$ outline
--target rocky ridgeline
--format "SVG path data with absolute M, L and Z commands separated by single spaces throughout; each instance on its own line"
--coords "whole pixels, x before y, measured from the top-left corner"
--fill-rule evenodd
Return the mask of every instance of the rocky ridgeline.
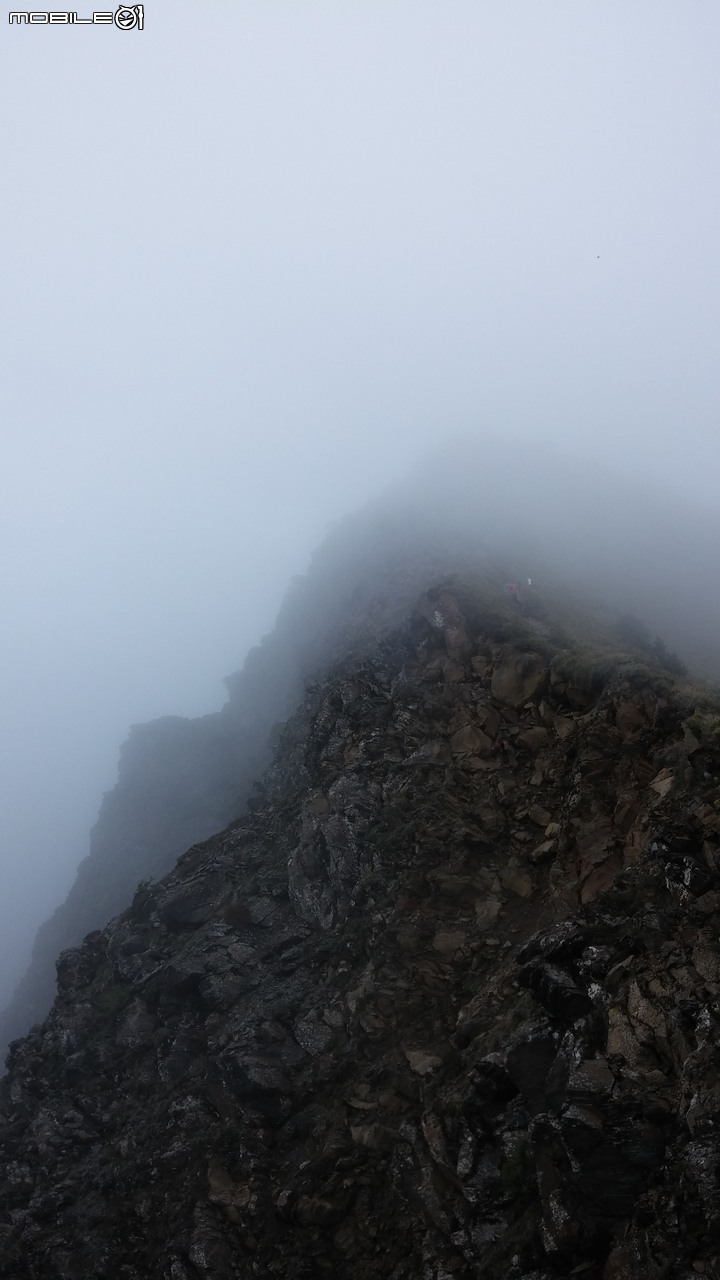
M 323 674 L 342 657 L 363 655 L 387 630 L 405 620 L 418 597 L 431 583 L 462 564 L 477 565 L 476 546 L 439 548 L 418 538 L 410 555 L 404 539 L 390 551 L 387 535 L 371 537 L 360 512 L 343 534 L 336 529 L 318 549 L 307 576 L 297 579 L 283 602 L 274 630 L 247 656 L 243 668 L 227 679 L 229 699 L 221 711 L 191 720 L 173 715 L 134 726 L 121 750 L 117 785 L 104 796 L 97 822 L 91 833 L 89 855 L 81 862 L 69 895 L 37 932 L 30 965 L 8 1006 L 0 1012 L 0 1065 L 9 1044 L 47 1014 L 56 992 L 55 962 L 61 950 L 79 943 L 89 930 L 103 927 L 112 916 L 126 907 L 139 881 L 164 876 L 188 846 L 220 830 L 242 813 L 254 783 L 271 758 L 269 735 L 298 706 L 306 681 Z
M 557 1276 L 601 1280 L 718 1277 L 720 1105 L 718 1074 L 720 758 L 690 734 L 670 682 L 624 668 L 602 680 L 547 645 L 528 625 L 525 641 L 499 643 L 469 625 L 452 591 L 425 596 L 412 621 L 362 658 L 315 685 L 286 727 L 247 817 L 185 854 L 165 881 L 140 887 L 129 910 L 59 959 L 59 995 L 47 1021 L 11 1050 L 0 1123 L 0 1276 L 20 1280 L 235 1280 L 269 1276 L 371 1280 L 549 1280 Z
M 67 899 L 37 931 L 31 963 L 7 1008 L 0 1012 L 0 1059 L 4 1058 L 8 1043 L 46 1015 L 56 994 L 55 962 L 60 951 L 79 942 L 88 930 L 102 925 L 129 903 L 138 881 L 166 874 L 189 844 L 225 826 L 242 808 L 260 767 L 267 763 L 266 736 L 247 729 L 229 710 L 194 719 L 168 716 L 133 728 L 121 751 L 117 786 L 104 797 L 97 823 L 91 833 L 89 854 L 81 863 Z

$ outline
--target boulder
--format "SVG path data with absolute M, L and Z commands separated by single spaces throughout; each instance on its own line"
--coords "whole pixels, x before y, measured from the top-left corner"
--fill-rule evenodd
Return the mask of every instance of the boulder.
M 549 675 L 548 667 L 542 658 L 535 654 L 529 653 L 501 663 L 495 668 L 491 680 L 491 690 L 493 697 L 513 708 L 519 708 L 529 701 L 538 699 L 547 683 Z

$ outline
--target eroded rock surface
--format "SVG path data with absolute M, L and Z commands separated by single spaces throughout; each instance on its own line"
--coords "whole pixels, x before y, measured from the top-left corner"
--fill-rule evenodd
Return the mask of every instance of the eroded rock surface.
M 412 622 L 314 687 L 285 729 L 250 815 L 187 853 L 164 882 L 140 887 L 129 910 L 59 960 L 59 996 L 47 1021 L 11 1050 L 0 1123 L 0 1275 L 15 1280 L 239 1280 L 265 1276 L 406 1280 L 546 1280 L 577 1275 L 592 1280 L 683 1280 L 719 1275 L 720 1085 L 718 1081 L 720 758 L 687 737 L 671 687 L 646 676 L 583 679 L 546 647 L 513 647 L 474 631 L 451 592 L 425 598 Z

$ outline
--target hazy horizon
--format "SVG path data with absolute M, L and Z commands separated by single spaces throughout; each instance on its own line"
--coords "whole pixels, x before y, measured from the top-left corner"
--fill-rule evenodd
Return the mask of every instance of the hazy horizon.
M 514 442 L 521 471 L 526 440 L 641 479 L 701 511 L 714 512 L 720 448 L 716 321 L 720 260 L 715 152 L 720 90 L 715 66 L 720 12 L 706 0 L 682 9 L 664 0 L 582 7 L 555 0 L 536 7 L 464 0 L 369 0 L 339 7 L 328 0 L 194 4 L 156 0 L 144 6 L 144 29 L 13 26 L 0 14 L 5 190 L 2 257 L 4 425 L 0 474 L 0 578 L 5 609 L 2 670 L 2 1005 L 26 965 L 33 934 L 69 887 L 130 724 L 165 714 L 202 715 L 224 702 L 223 680 L 271 627 L 285 590 L 332 523 L 400 480 L 448 437 L 488 433 Z

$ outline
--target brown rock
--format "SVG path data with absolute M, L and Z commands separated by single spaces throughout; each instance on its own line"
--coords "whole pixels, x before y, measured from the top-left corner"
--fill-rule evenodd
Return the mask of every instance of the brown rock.
M 548 670 L 544 661 L 537 654 L 526 654 L 496 667 L 491 680 L 491 693 L 497 700 L 513 707 L 519 707 L 538 696 L 547 682 Z
M 231 1221 L 236 1222 L 240 1221 L 242 1213 L 247 1208 L 251 1195 L 251 1186 L 247 1183 L 236 1183 L 218 1162 L 212 1161 L 208 1169 L 208 1197 L 210 1201 L 221 1206 Z
M 353 1141 L 360 1146 L 379 1151 L 392 1149 L 393 1143 L 393 1136 L 388 1129 L 377 1123 L 351 1126 L 350 1131 Z
M 617 704 L 615 712 L 615 719 L 616 727 L 624 740 L 629 739 L 647 724 L 647 717 L 643 708 L 633 701 L 622 701 Z
M 615 853 L 604 862 L 594 868 L 583 882 L 581 888 L 581 900 L 583 904 L 590 902 L 601 893 L 608 889 L 623 866 L 623 859 L 619 853 Z
M 438 930 L 433 939 L 433 949 L 444 955 L 455 955 L 457 951 L 465 945 L 467 939 L 464 931 L 448 931 Z
M 614 826 L 620 831 L 624 833 L 628 832 L 633 825 L 640 811 L 640 805 L 638 801 L 625 799 L 617 805 L 613 818 Z
M 514 869 L 509 869 L 502 877 L 503 887 L 510 892 L 523 898 L 531 896 L 534 887 L 532 879 L 529 874 L 520 872 Z
M 493 707 L 487 704 L 480 704 L 477 709 L 478 721 L 490 738 L 495 739 L 502 724 L 502 719 L 498 711 Z
M 533 806 L 528 812 L 528 817 L 537 825 L 545 828 L 551 821 L 551 815 L 549 811 L 541 806 Z
M 612 1250 L 608 1258 L 603 1273 L 603 1280 L 640 1280 L 640 1274 L 636 1265 L 636 1259 L 631 1248 L 624 1246 L 620 1246 Z
M 476 771 L 485 772 L 492 772 L 498 769 L 500 766 L 498 762 L 487 758 L 482 758 L 478 756 L 465 757 L 465 762 L 468 767 Z
M 477 900 L 475 908 L 476 920 L 477 928 L 482 931 L 489 929 L 493 926 L 502 908 L 499 900 L 494 897 Z
M 607 1055 L 616 1055 L 623 1058 L 628 1065 L 633 1066 L 637 1061 L 640 1055 L 640 1047 L 636 1036 L 624 1011 L 618 1007 L 610 1007 L 608 1014 L 609 1024 L 607 1038 Z
M 658 773 L 648 785 L 662 798 L 666 797 L 673 785 L 674 781 L 674 776 L 670 770 L 666 768 Z
M 549 839 L 544 841 L 529 852 L 527 856 L 529 861 L 534 865 L 536 865 L 551 858 L 557 850 L 557 841 L 553 839 Z
M 430 624 L 436 630 L 442 633 L 448 655 L 454 659 L 460 659 L 471 654 L 473 646 L 467 634 L 464 616 L 454 595 L 447 590 L 423 597 L 416 609 Z
M 413 1072 L 424 1077 L 443 1063 L 441 1058 L 426 1051 L 418 1049 L 411 1049 L 403 1048 L 403 1052 Z
M 320 816 L 326 814 L 329 810 L 329 803 L 327 797 L 321 793 L 316 793 L 308 802 L 306 807 L 309 812 Z
M 577 722 L 573 719 L 569 717 L 556 716 L 554 723 L 554 728 L 557 735 L 561 740 L 568 738 L 577 732 Z
M 715 984 L 720 982 L 720 956 L 707 946 L 698 945 L 693 948 L 693 964 L 698 973 L 707 981 Z
M 461 754 L 486 755 L 492 751 L 492 741 L 481 729 L 468 725 L 464 725 L 453 734 L 450 739 L 451 749 L 455 755 Z

